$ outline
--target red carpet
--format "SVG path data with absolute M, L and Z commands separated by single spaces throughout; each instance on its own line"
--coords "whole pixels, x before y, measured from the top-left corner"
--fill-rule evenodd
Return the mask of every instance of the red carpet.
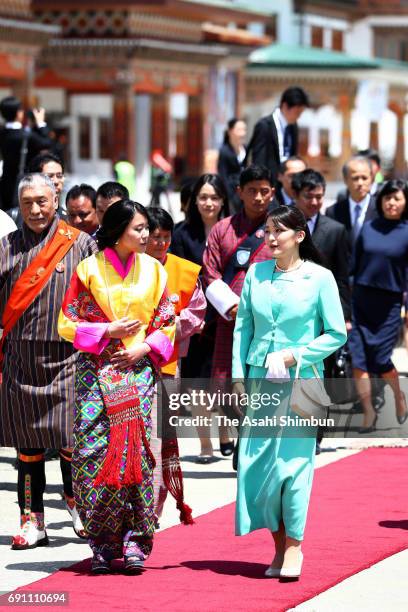
M 304 548 L 305 560 L 303 572 L 300 582 L 280 583 L 278 579 L 264 579 L 263 574 L 272 556 L 271 537 L 265 529 L 240 538 L 233 536 L 234 506 L 228 505 L 199 518 L 193 527 L 177 526 L 158 534 L 147 571 L 139 578 L 120 575 L 89 577 L 89 560 L 74 565 L 31 585 L 22 590 L 68 591 L 70 597 L 69 610 L 134 610 L 150 612 L 213 612 L 217 610 L 274 612 L 287 610 L 381 560 L 406 548 L 408 543 L 408 450 L 399 448 L 367 450 L 316 470 Z M 47 606 L 47 611 L 61 608 Z

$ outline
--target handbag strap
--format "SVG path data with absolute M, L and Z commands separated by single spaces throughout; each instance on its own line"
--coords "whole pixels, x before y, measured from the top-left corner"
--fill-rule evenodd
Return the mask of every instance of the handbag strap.
M 300 378 L 300 375 L 299 377 L 301 366 L 304 349 L 301 349 L 299 352 L 296 369 L 295 376 L 295 378 Z M 314 364 L 311 365 L 311 366 L 316 377 L 316 378 L 320 378 L 319 372 Z

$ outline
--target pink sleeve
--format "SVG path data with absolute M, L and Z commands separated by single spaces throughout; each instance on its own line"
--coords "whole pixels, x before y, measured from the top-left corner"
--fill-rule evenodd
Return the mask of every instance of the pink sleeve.
M 86 352 L 100 355 L 110 342 L 110 338 L 104 338 L 104 335 L 110 322 L 102 323 L 80 322 L 77 327 L 73 344 L 75 349 Z
M 169 339 L 164 333 L 159 330 L 155 330 L 155 331 L 148 335 L 144 341 L 146 343 L 151 347 L 151 351 L 148 355 L 151 360 L 156 367 L 160 367 L 168 362 L 173 352 L 174 348 L 172 343 Z
M 201 283 L 198 278 L 193 294 L 187 307 L 181 310 L 180 315 L 176 321 L 176 341 L 181 342 L 200 331 L 205 316 L 207 304 L 206 299 L 202 290 Z

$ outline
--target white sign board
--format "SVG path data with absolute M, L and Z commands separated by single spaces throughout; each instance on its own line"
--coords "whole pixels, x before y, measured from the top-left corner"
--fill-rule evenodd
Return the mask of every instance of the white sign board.
M 382 81 L 370 80 L 364 80 L 359 83 L 356 99 L 356 107 L 364 116 L 368 121 L 373 122 L 379 121 L 382 115 L 388 106 L 388 93 L 389 95 L 388 83 Z

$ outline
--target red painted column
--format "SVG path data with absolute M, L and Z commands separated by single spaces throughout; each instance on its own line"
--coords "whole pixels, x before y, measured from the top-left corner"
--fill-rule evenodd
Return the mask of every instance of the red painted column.
M 117 161 L 120 157 L 125 156 L 128 161 L 135 164 L 135 108 L 133 87 L 132 83 L 121 83 L 116 85 L 113 92 L 114 101 L 113 104 L 113 161 Z
M 393 109 L 397 116 L 397 141 L 394 162 L 394 176 L 397 178 L 406 178 L 407 174 L 407 165 L 405 157 L 405 150 L 404 127 L 404 113 L 403 109 L 394 107 Z
M 151 133 L 152 150 L 159 149 L 167 160 L 168 158 L 169 136 L 169 109 L 168 94 L 160 94 L 152 96 L 152 135 Z
M 190 96 L 189 100 L 187 126 L 187 173 L 192 176 L 197 176 L 202 173 L 203 165 L 203 135 L 203 131 L 204 127 L 203 123 L 203 113 L 201 99 L 199 96 Z

